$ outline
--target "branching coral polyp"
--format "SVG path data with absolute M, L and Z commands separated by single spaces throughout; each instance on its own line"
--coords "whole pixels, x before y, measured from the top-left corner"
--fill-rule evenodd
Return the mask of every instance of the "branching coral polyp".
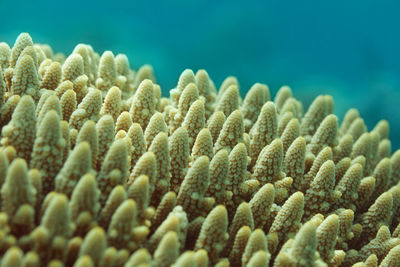
M 72 266 L 76 267 L 193 266 L 400 266 L 400 150 L 392 154 L 387 121 L 382 120 L 370 131 L 356 109 L 348 110 L 340 125 L 335 115 L 332 97 L 320 94 L 306 110 L 288 86 L 281 87 L 273 100 L 267 85 L 255 82 L 242 100 L 238 80 L 230 76 L 217 88 L 205 70 L 184 70 L 169 98 L 163 97 L 150 65 L 145 65 L 137 70 L 131 70 L 127 56 L 106 51 L 100 57 L 90 45 L 78 44 L 69 56 L 54 53 L 49 45 L 34 44 L 28 33 L 22 33 L 11 49 L 7 43 L 0 43 L 0 123 L 1 129 L 0 166 L 0 252 L 1 266 Z

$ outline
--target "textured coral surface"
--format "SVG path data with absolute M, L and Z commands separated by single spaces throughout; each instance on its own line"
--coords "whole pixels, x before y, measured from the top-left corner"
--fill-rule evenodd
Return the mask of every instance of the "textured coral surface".
M 340 124 L 334 114 L 333 99 L 327 95 L 319 95 L 306 110 L 288 86 L 282 86 L 272 100 L 267 85 L 255 83 L 242 99 L 237 78 L 228 76 L 217 89 L 205 70 L 184 70 L 168 99 L 162 96 L 151 67 L 146 65 L 137 70 L 131 70 L 127 56 L 106 51 L 100 56 L 89 45 L 79 44 L 69 56 L 54 54 L 49 45 L 34 44 L 29 34 L 21 33 L 12 48 L 6 43 L 0 43 L 0 123 L 1 129 L 0 166 L 0 267 L 69 266 L 79 267 L 188 266 L 400 266 L 400 150 L 392 154 L 388 121 L 381 120 L 372 130 L 368 130 L 356 109 L 349 110 Z

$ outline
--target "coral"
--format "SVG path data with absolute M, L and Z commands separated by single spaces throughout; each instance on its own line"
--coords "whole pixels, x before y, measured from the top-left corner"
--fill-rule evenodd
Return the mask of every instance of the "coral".
M 282 86 L 273 99 L 267 84 L 254 83 L 242 100 L 239 81 L 232 76 L 226 78 L 218 89 L 205 70 L 184 70 L 167 98 L 162 96 L 151 66 L 146 64 L 135 71 L 131 69 L 127 56 L 106 51 L 100 56 L 89 45 L 78 44 L 70 55 L 65 57 L 53 53 L 49 46 L 35 44 L 29 34 L 23 32 L 12 47 L 0 42 L 0 124 L 1 128 L 0 161 L 0 266 L 72 266 L 76 267 L 189 266 L 398 266 L 400 251 L 400 150 L 392 152 L 389 136 L 389 123 L 383 119 L 370 131 L 356 109 L 350 109 L 341 121 L 335 116 L 332 96 L 319 95 L 305 111 L 288 86 Z

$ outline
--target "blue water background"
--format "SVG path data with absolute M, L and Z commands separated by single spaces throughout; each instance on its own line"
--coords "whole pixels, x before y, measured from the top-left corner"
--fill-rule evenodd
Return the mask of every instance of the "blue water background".
M 348 108 L 354 107 L 358 109 L 370 130 L 381 117 L 387 119 L 391 126 L 391 138 L 393 149 L 400 148 L 400 0 L 388 0 L 284 1 L 280 0 L 266 1 L 216 1 L 186 1 L 182 0 L 166 1 L 74 1 L 32 1 L 0 0 L 0 10 L 2 25 L 0 29 L 0 40 L 13 44 L 19 32 L 29 32 L 36 42 L 51 44 L 56 52 L 70 53 L 77 43 L 90 43 L 99 53 L 109 49 L 116 53 L 126 53 L 135 69 L 146 63 L 152 64 L 158 81 L 162 87 L 164 95 L 175 85 L 180 73 L 186 68 L 205 68 L 217 85 L 228 75 L 238 76 L 243 96 L 253 83 L 260 82 L 269 84 L 273 96 L 281 85 L 290 85 L 296 97 L 308 106 L 314 97 L 320 94 L 332 94 L 335 102 L 335 112 L 341 119 Z

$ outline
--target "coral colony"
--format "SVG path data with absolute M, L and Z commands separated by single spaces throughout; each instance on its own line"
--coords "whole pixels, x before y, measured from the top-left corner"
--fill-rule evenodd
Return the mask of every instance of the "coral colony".
M 392 155 L 388 122 L 382 120 L 369 132 L 356 109 L 349 110 L 340 125 L 333 111 L 333 99 L 326 95 L 318 96 L 306 110 L 295 98 L 288 86 L 281 87 L 272 101 L 267 85 L 255 83 L 242 100 L 236 77 L 228 77 L 217 89 L 205 70 L 184 70 L 169 98 L 162 97 L 151 68 L 148 64 L 135 71 L 130 69 L 127 56 L 106 51 L 100 56 L 89 45 L 79 44 L 68 57 L 54 53 L 48 45 L 34 44 L 28 34 L 22 32 L 11 49 L 6 43 L 0 43 L 0 120 L 1 128 L 0 171 L 1 200 L 0 225 L 0 258 L 2 267 L 64 266 L 68 267 L 205 266 L 400 266 L 400 149 Z

